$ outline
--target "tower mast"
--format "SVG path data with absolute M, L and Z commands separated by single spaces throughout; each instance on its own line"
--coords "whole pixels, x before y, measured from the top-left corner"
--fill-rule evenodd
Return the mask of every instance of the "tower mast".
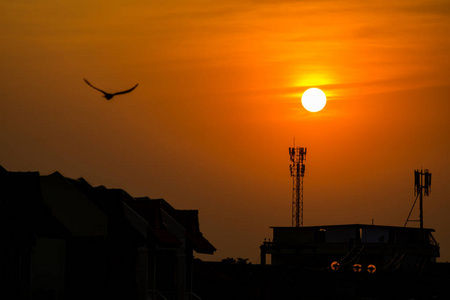
M 289 150 L 290 158 L 291 162 L 290 167 L 290 173 L 293 178 L 293 184 L 292 207 L 292 227 L 303 227 L 303 179 L 305 171 L 305 166 L 303 162 L 306 160 L 306 155 L 307 149 L 302 147 L 295 147 L 294 143 L 294 147 L 290 147 Z
M 408 222 L 419 221 L 420 223 L 420 229 L 423 229 L 423 194 L 428 197 L 431 192 L 431 174 L 428 169 L 423 170 L 414 170 L 414 180 L 415 186 L 414 193 L 416 198 L 404 226 L 406 226 Z M 410 217 L 416 203 L 418 197 L 419 199 L 419 220 L 410 220 Z

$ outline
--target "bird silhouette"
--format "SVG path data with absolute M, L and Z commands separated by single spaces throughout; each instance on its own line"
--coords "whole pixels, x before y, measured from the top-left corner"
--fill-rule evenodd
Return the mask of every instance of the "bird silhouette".
M 132 91 L 139 85 L 137 84 L 133 87 L 127 90 L 119 92 L 113 93 L 108 93 L 94 86 L 90 83 L 89 84 L 88 80 L 84 79 L 84 80 L 88 85 L 97 90 L 103 93 L 105 98 L 108 100 L 112 99 L 114 96 L 131 92 Z

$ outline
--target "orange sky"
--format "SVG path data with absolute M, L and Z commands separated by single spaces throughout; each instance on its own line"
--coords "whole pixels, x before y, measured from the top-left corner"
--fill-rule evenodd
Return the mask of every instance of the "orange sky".
M 308 148 L 304 186 L 304 226 L 357 223 L 402 226 L 414 201 L 413 169 L 428 168 L 433 175 L 432 195 L 424 200 L 424 226 L 436 229 L 435 237 L 441 246 L 441 261 L 450 260 L 450 223 L 448 219 L 450 188 L 449 96 L 450 4 L 446 1 L 329 1 L 227 1 L 223 3 L 208 0 L 176 1 L 84 1 L 17 0 L 0 2 L 0 127 L 0 165 L 11 171 L 39 171 L 45 175 L 57 170 L 67 177 L 83 177 L 92 184 L 124 189 L 134 196 L 163 197 L 178 209 L 199 209 L 201 230 L 219 251 L 207 259 L 219 260 L 226 257 L 242 257 L 257 262 L 261 241 L 272 236 L 269 226 L 291 226 L 291 181 L 289 173 L 289 149 L 295 136 L 296 145 Z M 301 92 L 312 86 L 322 88 L 328 96 L 327 106 L 320 113 L 309 113 L 300 106 Z M 107 101 L 84 83 L 83 78 L 108 91 L 119 91 L 140 83 L 134 92 Z

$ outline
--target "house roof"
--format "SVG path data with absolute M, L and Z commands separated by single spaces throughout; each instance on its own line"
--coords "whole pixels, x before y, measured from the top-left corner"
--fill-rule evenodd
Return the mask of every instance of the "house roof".
M 216 249 L 200 232 L 200 234 L 193 236 L 189 236 L 192 242 L 194 247 L 193 247 L 196 252 L 198 253 L 209 254 L 213 254 L 217 250 Z
M 0 175 L 2 179 L 0 193 L 13 195 L 21 201 L 10 201 L 5 196 L 0 197 L 0 204 L 3 209 L 9 205 L 8 209 L 2 211 L 23 216 L 25 223 L 38 219 L 32 227 L 44 234 L 64 236 L 68 235 L 83 236 L 104 236 L 113 232 L 126 232 L 131 233 L 128 228 L 133 228 L 146 238 L 148 232 L 161 246 L 177 247 L 183 244 L 182 239 L 186 238 L 194 250 L 199 253 L 213 254 L 217 249 L 203 236 L 199 229 L 198 210 L 177 210 L 163 199 L 151 199 L 147 197 L 134 198 L 122 189 L 109 189 L 103 186 L 94 187 L 82 178 L 76 179 L 66 178 L 58 172 L 43 177 L 37 172 L 9 172 L 0 165 Z M 170 216 L 181 230 L 182 234 L 178 236 L 167 228 L 163 222 L 162 213 L 166 216 Z M 2 218 L 3 222 L 9 218 Z M 36 214 L 37 210 L 43 213 Z
M 203 235 L 200 231 L 199 227 L 198 210 L 175 210 L 173 213 L 175 219 L 181 224 L 185 227 L 188 238 L 192 241 L 193 247 L 197 253 L 212 254 L 217 250 Z
M 122 200 L 124 200 L 125 204 L 138 213 L 149 225 L 149 229 L 148 227 L 150 233 L 159 245 L 167 247 L 179 247 L 182 243 L 176 236 L 165 227 L 162 221 L 160 201 L 151 199 L 147 197 L 133 198 L 126 197 Z
M 202 234 L 199 229 L 198 210 L 178 210 L 171 206 L 168 202 L 163 199 L 151 199 L 147 197 L 137 197 L 132 200 L 128 198 L 126 203 L 129 205 L 145 218 L 151 225 L 151 230 L 154 235 L 159 238 L 161 242 L 174 242 L 176 238 L 179 242 L 179 240 L 175 235 L 166 229 L 162 221 L 161 210 L 165 211 L 168 214 L 186 230 L 186 237 L 191 243 L 195 251 L 199 253 L 212 254 L 217 250 Z M 149 219 L 154 219 L 152 224 Z
M 72 183 L 59 173 L 56 172 L 52 174 L 44 176 L 40 176 L 40 185 L 44 202 L 50 209 L 52 214 L 67 228 L 76 236 L 107 236 L 107 217 L 87 196 L 76 188 Z
M 1 167 L 0 174 L 0 231 L 2 235 L 11 236 L 35 235 L 43 237 L 59 238 L 63 238 L 71 235 L 70 231 L 51 213 L 51 209 L 45 204 L 42 196 L 40 184 L 40 174 L 37 172 L 9 172 Z
M 120 232 L 131 237 L 135 235 L 136 231 L 141 235 L 141 240 L 147 238 L 147 233 L 148 223 L 132 209 L 124 203 L 123 198 L 131 198 L 131 196 L 122 189 L 108 189 L 103 187 L 99 188 L 95 188 L 82 178 L 76 180 L 72 179 L 67 179 L 83 193 L 89 197 L 101 210 L 105 212 L 108 217 L 109 229 L 112 233 L 117 235 Z

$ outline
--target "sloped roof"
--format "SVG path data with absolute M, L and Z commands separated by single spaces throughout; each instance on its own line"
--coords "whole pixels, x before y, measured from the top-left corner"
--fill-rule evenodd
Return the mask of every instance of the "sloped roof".
M 44 176 L 40 176 L 40 182 L 44 203 L 50 208 L 53 215 L 67 228 L 76 236 L 107 236 L 107 217 L 88 197 L 77 189 L 74 185 L 58 172 Z
M 189 238 L 192 240 L 194 250 L 198 253 L 209 254 L 213 254 L 216 250 L 216 248 L 204 237 L 202 233 L 193 236 L 189 234 Z
M 129 206 L 148 222 L 149 226 L 149 232 L 157 242 L 159 244 L 162 246 L 171 247 L 179 247 L 182 243 L 176 236 L 165 227 L 162 221 L 160 201 L 151 199 L 147 197 L 131 198 L 125 197 L 124 200 L 125 204 Z
M 72 234 L 76 236 L 106 236 L 111 226 L 118 228 L 126 227 L 131 223 L 145 238 L 148 231 L 158 243 L 165 246 L 176 247 L 182 244 L 179 238 L 166 228 L 162 220 L 161 212 L 163 211 L 184 228 L 186 237 L 191 243 L 196 252 L 213 254 L 216 249 L 203 235 L 199 229 L 198 210 L 177 210 L 163 199 L 151 199 L 147 197 L 134 198 L 122 189 L 109 189 L 103 186 L 94 187 L 82 178 L 76 180 L 62 176 L 59 171 L 42 177 L 38 172 L 20 172 L 20 175 L 14 175 L 0 166 L 0 175 L 4 177 L 8 175 L 10 179 L 15 176 L 21 177 L 15 179 L 15 184 L 5 188 L 9 180 L 3 180 L 1 190 L 10 193 L 11 189 L 28 193 L 18 197 L 22 199 L 32 199 L 41 210 L 46 211 L 45 223 L 41 220 L 35 228 L 50 234 L 49 229 L 52 228 L 62 235 Z M 36 211 L 28 202 L 25 209 L 31 208 L 29 214 Z M 4 205 L 6 197 L 1 197 L 0 205 Z M 12 208 L 20 211 L 18 207 Z M 21 188 L 24 184 L 27 188 Z
M 89 197 L 101 210 L 105 212 L 108 217 L 109 222 L 108 226 L 109 230 L 114 230 L 116 235 L 119 231 L 123 234 L 133 236 L 134 234 L 133 230 L 136 230 L 141 236 L 141 240 L 147 238 L 147 233 L 148 223 L 132 209 L 124 203 L 123 198 L 132 198 L 127 192 L 121 189 L 108 189 L 104 187 L 97 187 L 95 188 L 83 178 L 80 178 L 76 180 L 67 178 L 80 191 Z
M 192 242 L 194 250 L 198 253 L 212 254 L 217 250 L 203 235 L 200 231 L 199 226 L 198 210 L 175 210 L 173 213 L 174 217 L 179 223 L 183 225 L 186 230 L 187 236 Z
M 132 203 L 142 203 L 139 205 L 147 205 L 153 209 L 152 214 L 155 214 L 156 219 L 160 220 L 161 216 L 160 212 L 158 210 L 162 209 L 181 225 L 185 228 L 186 232 L 186 236 L 192 244 L 193 248 L 197 253 L 212 254 L 217 250 L 203 235 L 200 231 L 199 227 L 198 210 L 177 210 L 166 201 L 163 199 L 151 199 L 147 197 L 134 198 L 134 200 Z M 143 212 L 144 214 L 150 212 Z
M 50 208 L 45 204 L 41 193 L 40 180 L 40 174 L 37 172 L 8 172 L 3 167 L 0 171 L 0 231 L 3 235 L 10 236 L 36 235 L 42 237 L 63 238 L 71 235 L 70 231 L 56 218 L 52 214 Z

